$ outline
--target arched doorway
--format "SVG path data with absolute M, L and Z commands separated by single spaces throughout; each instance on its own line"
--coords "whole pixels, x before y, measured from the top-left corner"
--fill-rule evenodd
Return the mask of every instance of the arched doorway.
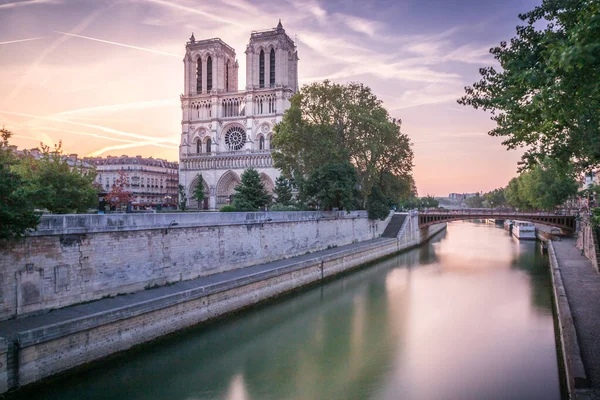
M 216 190 L 217 202 L 217 208 L 223 205 L 231 203 L 231 197 L 235 192 L 235 187 L 241 182 L 240 179 L 236 173 L 230 170 L 222 175 L 217 184 Z

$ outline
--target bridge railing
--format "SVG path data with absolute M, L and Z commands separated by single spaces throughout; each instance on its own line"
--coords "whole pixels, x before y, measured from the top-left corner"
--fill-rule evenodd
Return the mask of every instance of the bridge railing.
M 470 208 L 468 209 L 427 209 L 420 211 L 420 214 L 427 215 L 438 215 L 442 214 L 449 215 L 458 215 L 462 216 L 467 215 L 482 216 L 480 215 L 491 216 L 521 216 L 525 215 L 532 216 L 573 216 L 578 215 L 579 210 L 575 209 L 566 209 L 553 212 L 541 211 L 533 210 L 535 211 L 517 211 L 512 209 L 490 208 Z

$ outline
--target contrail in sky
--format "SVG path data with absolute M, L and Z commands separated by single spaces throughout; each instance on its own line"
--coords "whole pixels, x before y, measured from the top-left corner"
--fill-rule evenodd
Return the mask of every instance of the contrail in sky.
M 179 105 L 179 102 L 176 100 L 171 100 L 153 100 L 119 104 L 115 104 L 92 107 L 78 109 L 60 112 L 54 115 L 57 117 L 60 116 L 65 116 L 80 113 L 99 111 L 121 110 L 126 109 L 144 109 L 149 108 L 170 106 Z
M 34 37 L 36 38 L 31 38 L 15 40 L 11 41 L 0 42 L 0 45 L 23 42 L 37 40 L 45 38 L 46 37 Z
M 55 41 L 45 48 L 28 68 L 12 91 L 5 97 L 1 104 L 4 105 L 8 103 L 19 94 L 22 88 L 26 82 L 30 82 L 37 69 L 37 68 L 42 61 L 64 42 L 70 38 L 67 36 L 61 36 L 55 40 Z M 105 9 L 98 9 L 90 14 L 89 16 L 84 19 L 75 27 L 70 31 L 75 32 L 79 32 L 83 30 L 99 16 Z M 14 3 L 18 5 L 23 3 Z M 111 5 L 107 9 L 113 6 Z
M 182 59 L 183 57 L 182 55 L 165 52 L 160 51 L 151 49 L 134 46 L 105 40 L 85 36 L 69 33 L 58 31 L 54 31 L 57 33 L 74 37 L 105 43 L 119 46 L 134 49 L 153 53 L 163 55 L 174 57 L 179 58 L 177 59 Z
M 120 145 L 108 146 L 87 154 L 87 156 L 92 157 L 98 156 L 108 151 L 122 149 L 132 148 L 137 147 L 141 147 L 147 145 L 156 145 L 155 143 L 151 142 L 139 142 L 137 143 L 126 144 Z
M 0 4 L 0 8 L 10 8 L 39 4 L 57 4 L 61 3 L 59 1 L 51 0 L 25 0 L 27 1 L 12 2 L 10 3 Z
M 171 139 L 165 139 L 142 135 L 137 134 L 128 132 L 121 131 L 114 129 L 98 125 L 93 124 L 89 124 L 71 121 L 63 119 L 50 117 L 40 116 L 23 113 L 13 112 L 8 111 L 0 110 L 0 114 L 4 114 L 21 116 L 33 118 L 71 124 L 100 130 L 104 132 L 126 137 L 148 141 L 152 141 L 157 144 L 166 143 L 170 143 L 173 145 L 178 145 L 180 141 L 176 141 Z

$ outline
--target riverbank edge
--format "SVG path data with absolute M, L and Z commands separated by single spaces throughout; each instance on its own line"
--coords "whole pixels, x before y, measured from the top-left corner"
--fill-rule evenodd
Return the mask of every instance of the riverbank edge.
M 446 223 L 425 228 L 412 240 L 391 239 L 381 238 L 366 246 L 345 246 L 333 254 L 324 254 L 313 253 L 311 259 L 294 263 L 294 258 L 288 259 L 289 265 L 261 274 L 255 274 L 223 284 L 215 285 L 212 289 L 181 292 L 171 296 L 161 296 L 153 306 L 149 301 L 85 316 L 58 324 L 51 324 L 18 332 L 7 340 L 0 350 L 0 393 L 34 383 L 43 383 L 43 379 L 71 370 L 198 324 L 234 313 L 309 285 L 323 282 L 338 275 L 422 245 L 446 228 Z
M 587 376 L 581 356 L 581 352 L 571 311 L 563 281 L 552 240 L 548 240 L 548 249 L 550 264 L 550 274 L 553 289 L 552 294 L 558 329 L 558 335 L 560 342 L 560 348 L 562 368 L 566 382 L 566 388 L 568 399 L 577 399 L 577 389 L 580 387 L 586 387 L 588 381 Z

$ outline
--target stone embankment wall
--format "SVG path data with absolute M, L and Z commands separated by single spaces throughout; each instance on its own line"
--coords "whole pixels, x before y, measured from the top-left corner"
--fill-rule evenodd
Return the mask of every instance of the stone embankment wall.
M 585 256 L 591 261 L 593 267 L 595 268 L 596 272 L 600 272 L 600 249 L 598 241 L 597 231 L 592 225 L 588 215 L 582 215 L 582 218 L 580 222 L 580 229 L 577 238 L 577 248 L 583 251 Z
M 341 212 L 199 213 L 83 215 L 66 215 L 44 216 L 38 229 L 24 240 L 3 244 L 0 260 L 0 320 L 46 311 L 108 296 L 139 291 L 148 288 L 282 259 L 337 246 L 360 242 L 380 236 L 388 221 L 370 221 L 364 211 L 347 213 Z
M 99 312 L 97 307 L 87 315 L 77 314 L 76 318 L 45 322 L 45 316 L 2 322 L 2 329 L 8 340 L 8 349 L 0 343 L 0 364 L 7 366 L 5 371 L 0 369 L 0 393 L 7 388 L 25 385 L 66 370 L 107 356 L 161 336 L 257 303 L 264 300 L 303 286 L 316 282 L 406 249 L 420 245 L 445 228 L 445 223 L 419 230 L 417 214 L 411 214 L 405 221 L 396 238 L 384 238 L 289 260 L 276 268 L 256 273 L 250 273 L 228 281 L 191 288 L 185 283 L 145 292 L 147 294 L 158 293 L 139 302 L 121 303 L 109 298 L 100 302 L 115 302 L 121 305 L 106 308 Z M 367 225 L 362 226 L 368 232 L 375 230 L 382 233 L 386 220 L 381 225 L 371 228 Z M 42 324 L 24 324 L 20 322 L 37 318 Z M 169 294 L 160 294 L 162 289 L 174 290 Z M 322 222 L 313 219 L 312 224 L 321 226 Z M 345 238 L 349 239 L 349 235 L 340 233 Z

